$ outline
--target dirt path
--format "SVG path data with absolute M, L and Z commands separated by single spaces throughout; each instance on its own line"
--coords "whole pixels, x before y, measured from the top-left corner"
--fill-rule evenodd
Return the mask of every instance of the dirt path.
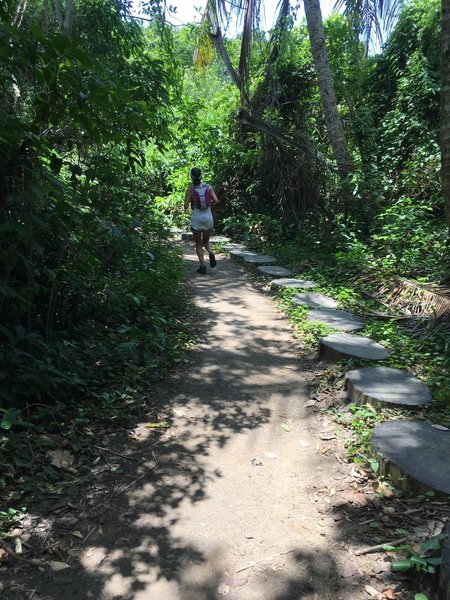
M 80 498 L 80 490 L 71 489 L 73 502 L 82 504 L 88 521 L 71 527 L 90 537 L 82 542 L 74 537 L 73 548 L 63 558 L 71 567 L 55 572 L 42 568 L 24 579 L 23 595 L 11 593 L 7 598 L 126 600 L 217 600 L 222 597 L 243 600 L 331 600 L 369 597 L 363 587 L 371 581 L 366 558 L 354 559 L 347 547 L 355 526 L 354 519 L 364 519 L 364 507 L 337 517 L 327 498 L 351 468 L 317 451 L 319 423 L 316 416 L 303 407 L 307 398 L 304 367 L 286 321 L 276 310 L 273 302 L 254 289 L 239 269 L 224 259 L 206 276 L 196 276 L 193 253 L 186 254 L 192 274 L 190 281 L 207 334 L 160 395 L 172 427 L 161 436 L 141 424 L 132 432 L 98 441 L 128 458 L 121 486 L 113 491 L 104 486 Z M 19 562 L 16 577 L 27 566 Z

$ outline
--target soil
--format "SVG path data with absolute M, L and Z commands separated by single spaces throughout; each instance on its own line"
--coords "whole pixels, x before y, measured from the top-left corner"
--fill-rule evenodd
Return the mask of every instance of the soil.
M 217 268 L 203 276 L 196 273 L 197 264 L 190 245 L 186 245 L 186 256 L 191 274 L 188 282 L 197 305 L 202 339 L 156 393 L 161 408 L 155 419 L 169 427 L 149 427 L 145 420 L 128 430 L 112 429 L 93 442 L 101 449 L 102 460 L 91 467 L 94 477 L 89 485 L 72 486 L 56 506 L 37 507 L 4 545 L 1 598 L 12 600 L 122 599 L 127 600 L 251 600 L 354 600 L 370 598 L 413 599 L 412 589 L 404 575 L 393 575 L 389 570 L 390 561 L 384 553 L 354 555 L 360 548 L 395 539 L 401 511 L 392 497 L 390 514 L 384 512 L 368 475 L 345 461 L 336 433 L 336 426 L 309 396 L 308 385 L 324 367 L 304 352 L 286 320 L 269 297 L 253 286 L 241 267 L 219 256 Z M 379 519 L 380 527 L 377 531 L 371 525 Z

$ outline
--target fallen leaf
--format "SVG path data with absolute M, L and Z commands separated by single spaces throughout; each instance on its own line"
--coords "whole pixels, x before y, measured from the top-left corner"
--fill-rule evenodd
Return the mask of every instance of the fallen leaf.
M 289 432 L 291 431 L 288 424 L 286 423 L 282 423 L 281 426 L 282 430 L 287 431 L 285 432 Z
M 389 588 L 383 591 L 383 599 L 386 600 L 396 600 L 397 596 L 394 590 L 390 588 Z
M 339 493 L 333 501 L 333 507 L 340 507 L 350 503 L 355 504 L 362 506 L 366 506 L 368 504 L 368 500 L 364 493 L 351 490 L 346 490 Z
M 304 408 L 308 408 L 313 406 L 317 403 L 316 402 L 315 400 L 310 400 L 303 404 Z
M 147 423 L 146 426 L 147 428 L 154 429 L 165 429 L 169 428 L 169 424 L 165 421 L 161 421 L 159 422 L 155 422 Z
M 264 452 L 264 456 L 271 459 L 280 459 L 279 457 L 276 453 L 272 452 Z
M 49 457 L 52 465 L 60 469 L 68 469 L 74 462 L 74 457 L 72 453 L 66 450 L 51 450 L 46 453 L 46 457 Z
M 376 491 L 378 494 L 382 494 L 384 497 L 389 498 L 393 496 L 394 492 L 390 486 L 385 482 L 380 482 L 377 487 Z
M 376 589 L 369 585 L 365 585 L 365 590 L 370 596 L 375 597 L 379 595 L 379 593 Z
M 81 539 L 85 539 L 84 538 L 83 534 L 79 531 L 72 531 L 71 534 L 76 537 Z
M 449 431 L 449 428 L 446 427 L 442 425 L 438 424 L 432 424 L 431 427 L 432 427 L 439 430 L 445 431 Z
M 70 568 L 70 565 L 64 562 L 60 561 L 50 561 L 48 564 L 54 572 L 55 571 L 60 571 L 65 569 Z

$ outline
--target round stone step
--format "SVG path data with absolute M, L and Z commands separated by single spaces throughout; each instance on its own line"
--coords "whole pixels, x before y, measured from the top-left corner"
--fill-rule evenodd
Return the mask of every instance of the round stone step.
M 319 321 L 331 328 L 346 331 L 355 331 L 363 328 L 365 324 L 355 315 L 346 311 L 322 308 L 324 309 L 317 309 L 309 311 L 307 318 L 310 320 Z
M 277 258 L 269 255 L 247 255 L 249 256 L 244 256 L 244 262 L 255 264 L 268 264 L 277 262 Z
M 320 339 L 319 350 L 319 355 L 324 358 L 334 361 L 349 358 L 359 358 L 369 360 L 384 360 L 390 357 L 390 352 L 380 344 L 369 338 L 345 333 L 339 333 L 330 335 Z
M 430 391 L 425 384 L 408 372 L 386 367 L 369 367 L 350 371 L 346 373 L 345 377 L 349 398 L 356 402 L 375 404 L 380 403 L 397 406 L 406 406 L 413 407 L 424 406 L 430 403 L 431 399 Z
M 295 304 L 305 305 L 311 308 L 336 308 L 338 304 L 334 299 L 320 294 L 308 292 L 294 295 L 292 299 Z
M 271 265 L 258 266 L 258 271 L 270 276 L 277 277 L 283 277 L 287 276 L 292 275 L 292 271 L 286 268 L 278 266 Z
M 223 248 L 228 251 L 235 250 L 247 250 L 246 246 L 242 244 L 234 243 L 228 243 L 223 245 Z
M 226 243 L 231 242 L 231 238 L 224 236 L 223 236 L 217 235 L 219 236 L 214 236 L 210 238 L 210 242 L 213 243 Z
M 275 279 L 270 282 L 270 286 L 273 287 L 296 288 L 301 289 L 311 289 L 317 287 L 316 283 L 312 281 L 290 278 L 281 278 L 279 279 Z
M 375 427 L 372 436 L 372 448 L 380 458 L 380 474 L 391 478 L 394 484 L 401 489 L 413 493 L 425 493 L 431 489 L 435 492 L 436 496 L 446 500 L 450 494 L 450 462 L 449 458 L 450 438 L 450 431 L 444 431 L 424 421 L 411 421 L 398 419 L 384 422 Z
M 258 256 L 257 253 L 253 252 L 249 250 L 242 250 L 238 249 L 236 250 L 232 250 L 229 252 L 230 256 L 231 259 L 238 260 L 243 260 L 245 257 L 250 256 Z

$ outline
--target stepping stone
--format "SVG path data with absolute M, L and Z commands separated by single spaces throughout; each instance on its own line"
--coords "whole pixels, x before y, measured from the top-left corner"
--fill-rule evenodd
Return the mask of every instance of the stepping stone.
M 425 493 L 431 489 L 445 501 L 450 494 L 450 462 L 449 458 L 450 438 L 450 430 L 443 431 L 424 421 L 411 421 L 398 419 L 387 421 L 375 427 L 372 436 L 372 448 L 380 458 L 380 475 L 385 476 L 390 476 L 394 484 L 402 490 L 414 493 Z
M 244 262 L 246 262 L 256 264 L 268 264 L 277 262 L 277 258 L 269 255 L 250 255 L 248 256 L 244 256 Z
M 424 406 L 430 403 L 431 395 L 427 386 L 409 372 L 385 367 L 368 367 L 347 372 L 345 377 L 349 398 L 356 402 L 375 404 L 380 403 L 385 403 L 389 405 L 415 407 Z
M 343 333 L 329 335 L 320 339 L 319 351 L 319 355 L 327 359 L 334 361 L 352 357 L 370 360 L 384 360 L 390 357 L 390 352 L 380 344 L 374 341 L 369 338 L 360 336 Z
M 278 279 L 275 279 L 270 282 L 270 286 L 273 287 L 298 288 L 301 289 L 311 289 L 318 286 L 315 282 L 311 281 L 291 278 L 282 278 Z
M 236 243 L 227 243 L 223 245 L 223 248 L 227 250 L 247 250 L 246 246 L 242 244 Z
M 305 305 L 311 308 L 318 308 L 322 307 L 327 308 L 336 308 L 338 304 L 334 299 L 323 295 L 309 292 L 305 293 L 299 294 L 294 295 L 292 299 L 295 304 Z
M 441 554 L 442 558 L 442 564 L 439 570 L 439 592 L 438 596 L 440 600 L 450 600 L 450 524 L 448 524 L 442 533 L 447 537 L 441 541 L 441 546 L 442 550 Z
M 307 318 L 309 320 L 320 321 L 331 328 L 346 331 L 353 331 L 362 329 L 366 324 L 353 314 L 342 310 L 328 309 L 324 308 L 309 311 Z
M 214 236 L 210 238 L 210 242 L 213 243 L 227 243 L 231 241 L 231 238 L 218 235 L 220 236 Z
M 247 250 L 241 250 L 237 249 L 239 250 L 232 250 L 229 252 L 231 260 L 232 259 L 238 260 L 242 260 L 246 257 L 252 256 L 254 257 L 258 256 L 258 254 L 254 252 Z
M 258 267 L 258 270 L 263 273 L 269 275 L 276 277 L 282 277 L 292 275 L 292 271 L 286 268 L 273 265 L 268 265 L 266 266 L 262 266 Z

